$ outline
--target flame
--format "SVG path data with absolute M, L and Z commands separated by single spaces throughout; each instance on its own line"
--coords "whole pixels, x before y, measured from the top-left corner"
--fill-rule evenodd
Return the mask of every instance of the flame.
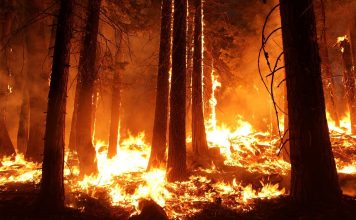
M 328 123 L 329 131 L 332 132 L 341 133 L 351 135 L 351 126 L 350 113 L 346 113 L 339 121 L 339 126 L 336 126 L 336 122 L 332 119 L 329 112 L 327 112 L 326 115 Z
M 246 182 L 236 177 L 232 178 L 226 178 L 233 176 L 231 172 L 225 172 L 216 165 L 209 169 L 194 170 L 189 180 L 182 182 L 170 183 L 165 180 L 166 169 L 157 169 L 146 172 L 147 165 L 151 146 L 146 142 L 145 133 L 143 132 L 135 136 L 130 133 L 126 139 L 120 141 L 117 147 L 117 155 L 110 159 L 107 155 L 108 149 L 107 142 L 100 140 L 94 140 L 95 145 L 98 173 L 94 175 L 79 177 L 79 169 L 76 154 L 71 152 L 65 152 L 65 168 L 64 172 L 67 195 L 86 194 L 91 197 L 103 199 L 103 193 L 111 206 L 121 206 L 127 208 L 132 213 L 139 212 L 138 204 L 141 199 L 151 199 L 164 208 L 170 218 L 182 218 L 187 215 L 191 215 L 201 210 L 201 206 L 195 204 L 214 202 L 219 198 L 224 206 L 235 209 L 249 210 L 253 208 L 255 199 L 271 199 L 288 193 L 278 182 L 268 180 Z M 223 164 L 232 168 L 238 173 L 244 173 L 256 176 L 270 176 L 274 175 L 287 176 L 291 165 L 277 155 L 279 148 L 279 137 L 270 133 L 257 131 L 249 122 L 244 120 L 242 116 L 236 116 L 235 121 L 228 125 L 218 122 L 215 110 L 217 105 L 216 91 L 221 85 L 213 71 L 211 76 L 213 83 L 212 95 L 209 103 L 212 110 L 205 123 L 208 143 L 210 148 L 217 148 L 223 158 Z M 338 127 L 327 112 L 329 129 L 338 172 L 350 175 L 356 175 L 356 156 L 349 153 L 356 150 L 356 137 L 351 135 L 350 117 L 347 113 L 340 121 Z M 33 163 L 25 160 L 23 155 L 19 154 L 15 158 L 7 157 L 1 159 L 0 174 L 0 189 L 5 189 L 15 183 L 30 183 L 39 184 L 41 177 L 41 164 Z M 82 210 L 85 209 L 71 200 L 67 202 L 68 206 Z M 187 142 L 192 141 L 189 136 Z
M 342 42 L 347 41 L 348 41 L 348 36 L 346 35 L 342 36 L 341 36 L 337 38 L 337 43 L 335 44 L 339 45 L 341 52 L 344 53 L 345 48 L 343 47 Z
M 337 39 L 337 43 L 340 43 L 345 40 L 348 40 L 348 36 L 346 35 L 342 36 L 339 36 Z

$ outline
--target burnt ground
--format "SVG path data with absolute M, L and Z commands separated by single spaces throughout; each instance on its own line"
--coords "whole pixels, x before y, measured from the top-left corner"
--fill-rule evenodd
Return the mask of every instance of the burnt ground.
M 243 212 L 234 210 L 224 207 L 219 199 L 212 203 L 205 204 L 202 211 L 192 216 L 187 215 L 185 219 L 196 220 L 218 220 L 222 219 L 227 220 L 233 219 L 254 220 L 276 220 L 283 219 L 294 220 L 331 219 L 340 220 L 338 219 L 356 220 L 356 197 L 352 197 L 344 196 L 342 204 L 338 207 L 333 207 L 327 206 L 317 209 L 316 208 L 304 209 L 300 208 L 295 204 L 287 196 L 283 196 L 278 198 L 270 200 L 256 200 L 252 210 L 247 212 Z M 129 219 L 131 212 L 123 207 L 113 207 L 104 201 L 99 199 L 94 199 L 84 195 L 77 197 L 78 203 L 82 209 L 67 208 L 60 213 L 44 213 L 34 206 L 37 195 L 37 186 L 29 184 L 19 184 L 6 191 L 0 191 L 0 219 L 8 220 L 27 219 L 40 219 L 66 220 L 69 219 L 105 219 L 109 220 L 113 219 L 122 220 Z M 150 205 L 144 208 L 140 216 L 134 216 L 132 220 L 155 220 L 166 219 L 160 208 L 149 202 Z

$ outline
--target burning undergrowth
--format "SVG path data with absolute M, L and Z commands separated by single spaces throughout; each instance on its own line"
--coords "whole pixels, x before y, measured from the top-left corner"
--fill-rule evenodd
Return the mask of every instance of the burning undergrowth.
M 266 132 L 256 132 L 249 123 L 241 119 L 237 122 L 238 128 L 233 130 L 225 126 L 212 126 L 216 128 L 207 132 L 208 141 L 212 152 L 218 155 L 211 169 L 204 169 L 192 166 L 189 180 L 178 183 L 168 183 L 165 179 L 166 173 L 165 169 L 159 169 L 146 172 L 146 168 L 149 157 L 150 147 L 145 141 L 144 132 L 137 136 L 130 136 L 119 145 L 117 156 L 111 159 L 107 159 L 107 147 L 105 143 L 97 141 L 96 148 L 98 167 L 98 175 L 79 177 L 78 163 L 75 154 L 67 152 L 65 165 L 66 202 L 68 206 L 85 212 L 89 201 L 95 201 L 103 206 L 110 207 L 114 210 L 120 210 L 128 215 L 140 212 L 139 203 L 142 199 L 151 199 L 164 208 L 165 211 L 170 218 L 180 218 L 191 216 L 200 211 L 210 204 L 221 205 L 225 207 L 244 212 L 254 209 L 257 201 L 279 197 L 288 193 L 290 164 L 284 161 L 278 154 L 280 145 L 278 137 Z M 346 117 L 338 128 L 329 119 L 330 134 L 341 184 L 345 193 L 354 196 L 355 192 L 354 176 L 356 175 L 356 137 L 349 134 L 347 119 Z M 14 158 L 2 158 L 0 191 L 16 191 L 25 185 L 33 190 L 37 188 L 41 178 L 41 165 L 23 160 L 23 155 L 18 155 Z

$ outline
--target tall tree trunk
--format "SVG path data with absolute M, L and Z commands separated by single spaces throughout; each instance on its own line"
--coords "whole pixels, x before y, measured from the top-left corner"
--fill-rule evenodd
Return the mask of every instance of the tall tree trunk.
M 205 41 L 203 46 L 204 48 L 203 71 L 203 105 L 204 113 L 206 116 L 210 116 L 213 111 L 210 104 L 210 100 L 212 99 L 213 90 L 213 85 L 212 76 L 214 68 L 214 59 L 212 55 L 209 51 L 210 46 L 209 42 Z
M 169 132 L 169 143 L 167 167 L 167 177 L 168 181 L 184 180 L 187 176 L 186 157 L 186 135 L 185 124 L 186 120 L 185 116 L 186 110 L 186 30 L 187 8 L 187 0 L 174 0 L 174 11 L 173 34 L 172 68 L 171 88 L 170 99 L 170 109 Z
M 169 85 L 169 75 L 171 60 L 171 39 L 172 33 L 171 29 L 172 15 L 172 0 L 162 0 L 161 19 L 161 28 L 160 45 L 159 60 L 157 82 L 156 102 L 154 123 L 151 153 L 148 165 L 148 170 L 152 168 L 157 168 L 161 166 L 165 163 L 165 156 L 167 141 L 167 131 L 168 109 Z
M 336 107 L 336 102 L 334 94 L 335 83 L 333 77 L 331 70 L 331 66 L 329 58 L 327 39 L 326 32 L 326 23 L 325 6 L 323 0 L 317 0 L 313 2 L 316 16 L 316 23 L 317 27 L 318 37 L 319 52 L 321 60 L 321 70 L 323 82 L 324 94 L 325 98 L 326 108 L 329 112 L 331 117 L 335 122 L 337 127 L 339 125 L 339 118 L 338 113 Z
M 355 82 L 355 78 L 354 74 L 352 58 L 350 42 L 346 37 L 344 40 L 340 42 L 340 46 L 342 49 L 342 53 L 344 68 L 344 75 L 343 77 L 344 85 L 346 92 L 346 96 L 350 113 L 351 127 L 351 131 L 354 135 L 356 132 L 356 102 L 355 98 L 356 93 Z
M 117 68 L 117 72 L 114 72 L 112 88 L 112 93 L 111 114 L 110 129 L 109 140 L 109 144 L 108 155 L 110 158 L 115 157 L 117 153 L 118 137 L 120 117 L 121 94 L 121 73 L 123 69 L 121 65 L 119 64 Z
M 193 1 L 188 1 L 188 11 L 187 26 L 188 24 L 187 31 L 187 64 L 186 85 L 187 89 L 186 100 L 187 98 L 186 105 L 186 130 L 188 133 L 191 129 L 192 120 L 191 116 L 192 116 L 191 112 L 192 108 L 192 82 L 193 62 L 194 40 L 194 29 L 195 5 L 194 7 L 195 2 Z
M 297 202 L 306 206 L 326 202 L 335 202 L 339 200 L 341 196 L 341 191 L 339 186 L 335 163 L 330 142 L 325 110 L 325 106 L 317 41 L 315 19 L 312 0 L 300 0 L 296 1 L 286 0 L 280 0 L 280 7 L 284 52 L 285 59 L 288 107 L 290 144 L 291 168 L 291 195 Z
M 79 95 L 80 85 L 79 75 L 78 73 L 75 91 L 74 103 L 72 117 L 71 123 L 71 127 L 69 139 L 69 144 L 68 146 L 71 151 L 73 151 L 77 149 L 76 140 L 76 128 L 77 120 Z
M 97 76 L 96 56 L 97 48 L 97 39 L 98 31 L 101 0 L 91 0 L 88 5 L 88 17 L 85 29 L 85 34 L 83 42 L 83 46 L 79 62 L 79 71 L 81 83 L 79 94 L 78 104 L 77 121 L 76 127 L 77 133 L 76 141 L 81 174 L 88 174 L 96 172 L 95 150 L 92 141 L 92 124 L 93 100 L 95 83 Z
M 203 75 L 202 60 L 203 56 L 202 51 L 203 50 L 202 33 L 203 26 L 202 25 L 202 10 L 203 12 L 202 4 L 202 0 L 195 0 L 195 21 L 194 46 L 192 82 L 192 145 L 194 157 L 197 161 L 199 165 L 206 167 L 210 165 L 209 153 L 208 146 L 206 138 L 206 132 L 205 128 L 203 111 L 202 86 L 202 79 Z
M 44 155 L 42 169 L 42 177 L 39 197 L 38 201 L 41 209 L 45 211 L 61 211 L 64 207 L 64 187 L 63 178 L 65 137 L 65 119 L 67 92 L 67 87 L 69 70 L 70 50 L 70 44 L 72 29 L 72 13 L 74 1 L 72 0 L 61 0 L 54 51 L 52 71 L 49 94 L 48 97 L 48 110 L 46 119 Z
M 0 16 L 1 21 L 0 34 L 0 40 L 2 41 L 0 45 L 2 49 L 0 52 L 0 157 L 5 156 L 9 156 L 15 153 L 14 147 L 10 138 L 6 125 L 5 121 L 6 101 L 8 93 L 9 73 L 7 66 L 7 57 L 6 55 L 7 51 L 7 47 L 4 48 L 4 44 L 5 40 L 9 35 L 11 31 L 12 26 L 12 22 L 14 14 L 13 9 L 13 0 L 8 0 L 0 3 L 0 5 L 3 11 Z
M 29 127 L 29 96 L 27 87 L 26 85 L 23 87 L 21 108 L 19 118 L 19 126 L 17 136 L 17 152 L 23 154 L 25 154 L 28 143 Z

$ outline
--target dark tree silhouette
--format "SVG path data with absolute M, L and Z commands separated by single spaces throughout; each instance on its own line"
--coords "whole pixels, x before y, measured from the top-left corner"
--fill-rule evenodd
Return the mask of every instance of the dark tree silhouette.
M 82 49 L 79 62 L 79 72 L 80 88 L 78 96 L 78 107 L 76 127 L 76 142 L 81 174 L 89 174 L 96 171 L 95 150 L 92 141 L 93 128 L 92 127 L 93 121 L 92 117 L 93 111 L 93 96 L 95 101 L 94 92 L 95 83 L 97 76 L 96 56 L 97 52 L 97 39 L 99 23 L 101 0 L 93 0 L 88 2 L 88 15 L 85 31 Z
M 61 211 L 64 207 L 64 185 L 63 181 L 64 153 L 65 119 L 67 92 L 67 87 L 69 70 L 70 50 L 70 44 L 72 29 L 72 12 L 74 1 L 72 0 L 61 0 L 55 42 L 52 71 L 49 94 L 48 97 L 48 110 L 46 120 L 44 154 L 42 169 L 42 177 L 39 198 L 38 200 L 40 208 L 46 211 Z
M 341 48 L 344 67 L 344 73 L 343 77 L 344 85 L 346 93 L 346 98 L 347 100 L 350 113 L 351 126 L 351 130 L 354 135 L 356 132 L 356 105 L 355 94 L 356 96 L 355 79 L 353 65 L 350 41 L 346 38 L 340 42 L 340 48 Z
M 170 105 L 169 136 L 168 160 L 167 163 L 167 177 L 168 181 L 184 180 L 187 174 L 186 159 L 186 135 L 185 124 L 186 120 L 185 116 L 186 110 L 186 30 L 187 8 L 187 0 L 174 0 L 173 40 L 172 59 L 172 75 L 171 82 Z
M 172 13 L 172 0 L 162 0 L 161 19 L 161 28 L 160 45 L 159 60 L 157 82 L 156 102 L 154 122 L 152 144 L 151 153 L 148 166 L 148 170 L 151 168 L 156 168 L 163 165 L 165 162 L 165 157 L 167 141 L 167 131 L 168 109 L 169 85 L 169 79 L 171 47 L 171 39 L 172 33 L 171 29 Z
M 75 95 L 74 100 L 72 117 L 71 122 L 71 127 L 69 139 L 69 144 L 68 146 L 71 151 L 76 150 L 77 147 L 76 142 L 76 125 L 77 121 L 78 105 L 79 92 L 80 88 L 80 84 L 81 80 L 79 79 L 79 75 L 78 73 L 75 91 Z
M 110 132 L 109 137 L 109 141 L 108 156 L 110 157 L 114 157 L 117 153 L 118 136 L 119 128 L 120 116 L 121 94 L 121 75 L 123 70 L 123 66 L 120 64 L 118 64 L 114 66 L 116 66 L 116 70 L 114 73 L 112 85 L 112 96 L 111 111 Z
M 341 195 L 341 191 L 339 186 L 335 163 L 330 142 L 325 110 L 325 105 L 321 75 L 320 60 L 318 50 L 315 19 L 312 0 L 300 0 L 296 1 L 286 0 L 280 0 L 280 6 L 286 73 L 289 125 L 291 168 L 291 197 L 300 203 L 306 206 L 313 204 L 317 205 L 320 202 L 335 202 L 339 200 Z
M 20 113 L 19 118 L 19 126 L 17 136 L 17 149 L 18 153 L 26 154 L 25 153 L 27 148 L 29 131 L 29 97 L 28 90 L 26 85 L 25 84 L 22 93 L 22 100 Z
M 194 43 L 193 63 L 192 84 L 192 145 L 194 157 L 198 164 L 205 167 L 210 165 L 209 153 L 208 146 L 206 138 L 206 133 L 204 121 L 203 108 L 203 100 L 202 95 L 203 91 L 202 86 L 202 77 L 203 73 L 202 62 L 202 51 L 203 47 L 202 38 L 202 28 L 203 30 L 202 21 L 202 0 L 195 0 L 195 18 Z
M 5 156 L 9 156 L 15 153 L 14 147 L 10 138 L 5 122 L 6 100 L 6 96 L 8 95 L 8 91 L 9 73 L 7 66 L 6 58 L 7 48 L 4 48 L 5 44 L 1 43 L 0 60 L 0 157 Z M 0 21 L 2 25 L 0 29 L 0 39 L 3 41 L 8 37 L 11 31 L 13 20 L 14 15 L 13 4 L 12 0 L 1 1 L 0 5 L 3 11 L 0 15 Z

